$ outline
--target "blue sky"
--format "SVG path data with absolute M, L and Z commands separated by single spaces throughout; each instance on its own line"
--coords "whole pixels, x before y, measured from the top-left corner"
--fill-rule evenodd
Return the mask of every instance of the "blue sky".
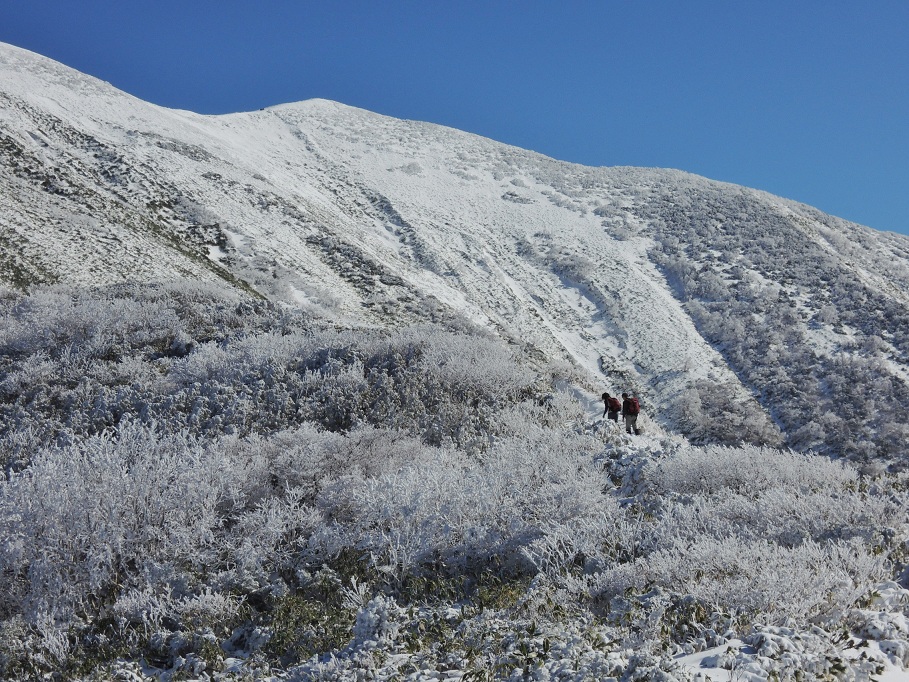
M 316 97 L 331 99 L 392 116 L 444 124 L 566 160 L 585 164 L 670 167 L 766 190 L 879 229 L 909 233 L 909 0 L 846 2 L 842 0 L 637 0 L 588 2 L 402 1 L 345 2 L 198 0 L 4 0 L 0 5 L 0 40 L 49 56 L 156 104 L 208 113 L 227 113 Z

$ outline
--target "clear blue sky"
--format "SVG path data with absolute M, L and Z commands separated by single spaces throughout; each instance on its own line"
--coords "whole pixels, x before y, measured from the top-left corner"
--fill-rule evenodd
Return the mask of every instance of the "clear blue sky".
M 676 168 L 773 192 L 878 229 L 909 233 L 909 0 L 844 1 L 840 0 L 608 0 L 584 2 L 395 0 L 316 2 L 304 0 L 0 0 L 0 40 L 44 54 L 154 103 L 206 113 L 227 113 L 316 97 L 327 98 L 396 117 L 440 123 L 571 161 L 592 165 L 628 165 Z

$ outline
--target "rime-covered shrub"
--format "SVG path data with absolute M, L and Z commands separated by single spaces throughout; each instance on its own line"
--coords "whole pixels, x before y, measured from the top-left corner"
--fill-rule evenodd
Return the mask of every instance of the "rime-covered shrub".
M 4 322 L 0 335 L 0 354 L 17 356 L 43 352 L 69 362 L 79 359 L 113 359 L 132 350 L 178 354 L 187 351 L 181 336 L 197 339 L 224 337 L 240 329 L 257 329 L 280 318 L 265 302 L 252 302 L 216 287 L 187 282 L 162 285 L 125 285 L 88 289 L 60 285 L 38 288 L 28 295 L 13 296 L 0 300 L 0 309 Z
M 484 449 L 491 434 L 504 433 L 497 413 L 533 395 L 536 374 L 519 364 L 510 349 L 489 337 L 426 326 L 391 332 L 338 330 L 259 302 L 251 302 L 210 291 L 172 285 L 147 290 L 125 287 L 83 292 L 62 287 L 41 289 L 30 295 L 6 298 L 0 311 L 6 323 L 0 330 L 0 439 L 6 462 L 28 460 L 16 434 L 31 429 L 44 441 L 102 433 L 126 417 L 156 424 L 159 430 L 212 435 L 227 433 L 270 433 L 308 422 L 333 431 L 346 431 L 364 424 L 408 431 L 433 444 L 451 443 Z
M 590 458 L 595 443 L 583 438 L 568 439 L 551 434 L 535 439 L 507 439 L 493 446 L 479 462 L 453 449 L 424 450 L 419 457 L 379 476 L 367 477 L 354 473 L 340 476 L 321 492 L 317 503 L 329 524 L 314 540 L 313 548 L 329 552 L 331 547 L 352 546 L 375 557 L 380 564 L 395 572 L 408 572 L 426 562 L 441 560 L 448 566 L 481 565 L 494 557 L 520 571 L 521 550 L 540 538 L 548 527 L 561 527 L 598 514 L 604 502 L 602 477 Z
M 819 457 L 754 446 L 731 447 L 725 446 L 708 446 L 695 448 L 681 448 L 669 458 L 651 461 L 645 470 L 644 478 L 657 494 L 679 493 L 686 494 L 702 493 L 710 495 L 725 491 L 755 496 L 770 489 L 789 488 L 806 492 L 818 490 L 837 490 L 857 484 L 858 475 L 855 469 L 843 463 Z
M 882 496 L 831 489 L 805 493 L 797 487 L 768 489 L 760 494 L 729 493 L 715 496 L 698 494 L 679 504 L 668 505 L 651 541 L 656 546 L 680 537 L 691 541 L 707 535 L 718 538 L 736 536 L 745 541 L 758 543 L 768 541 L 787 547 L 797 546 L 809 541 L 822 542 L 860 538 L 873 550 L 892 547 L 896 528 L 903 522 L 902 502 Z
M 677 424 L 692 442 L 700 444 L 718 443 L 732 445 L 747 443 L 769 446 L 778 446 L 783 440 L 780 431 L 757 401 L 737 399 L 731 387 L 725 384 L 703 380 L 693 381 L 691 388 L 681 393 L 670 409 Z
M 116 587 L 149 577 L 162 564 L 189 569 L 205 560 L 205 549 L 220 521 L 216 512 L 221 495 L 220 472 L 212 450 L 184 436 L 162 436 L 142 426 L 127 425 L 116 434 L 104 434 L 62 448 L 46 448 L 37 453 L 28 468 L 0 486 L 0 527 L 6 540 L 0 550 L 0 573 L 11 577 L 12 595 L 30 615 L 46 612 L 65 619 L 91 613 Z
M 748 622 L 785 622 L 788 618 L 804 623 L 816 618 L 839 614 L 867 593 L 869 585 L 881 580 L 884 575 L 882 561 L 859 543 L 840 542 L 823 545 L 807 542 L 795 547 L 783 547 L 772 542 L 751 541 L 733 537 L 718 539 L 709 536 L 689 541 L 674 541 L 628 563 L 604 570 L 589 581 L 593 598 L 609 600 L 632 591 L 642 593 L 656 586 L 695 597 L 702 604 L 719 606 Z
M 642 594 L 654 588 L 694 598 L 699 604 L 720 606 L 748 622 L 783 622 L 789 619 L 803 623 L 820 618 L 835 618 L 867 593 L 868 586 L 887 577 L 889 556 L 899 557 L 907 537 L 905 510 L 907 499 L 896 479 L 867 490 L 852 466 L 820 457 L 751 446 L 678 447 L 625 475 L 623 494 L 633 494 L 641 515 L 634 530 L 601 536 L 598 569 L 586 577 L 570 579 L 571 587 L 607 604 L 631 593 Z M 614 537 L 624 537 L 625 548 L 609 542 Z
M 891 263 L 875 257 L 873 241 L 863 229 L 804 206 L 787 205 L 768 213 L 763 197 L 747 189 L 734 193 L 703 185 L 691 185 L 682 190 L 668 188 L 638 201 L 633 212 L 652 226 L 656 245 L 649 253 L 687 307 L 699 331 L 720 353 L 779 426 L 784 445 L 802 451 L 822 451 L 866 462 L 879 458 L 904 460 L 909 418 L 909 386 L 903 377 L 909 344 L 909 316 L 904 302 L 868 285 L 856 271 L 857 264 L 903 282 L 900 258 Z M 716 411 L 705 400 L 706 409 L 687 415 L 682 424 L 686 431 L 709 440 L 716 425 L 723 431 L 728 404 Z M 773 445 L 774 441 L 745 437 L 744 441 Z M 759 415 L 745 409 L 746 421 Z M 763 427 L 754 434 L 772 435 Z M 694 381 L 691 390 L 702 392 Z M 731 411 L 735 421 L 740 410 Z
M 0 571 L 10 582 L 2 605 L 3 613 L 24 615 L 33 622 L 47 612 L 62 622 L 95 618 L 109 605 L 128 622 L 155 627 L 166 617 L 181 619 L 191 604 L 229 607 L 224 591 L 273 589 L 276 574 L 317 568 L 343 551 L 355 551 L 364 561 L 402 575 L 420 570 L 422 563 L 443 560 L 455 571 L 486 564 L 494 557 L 522 572 L 521 550 L 550 530 L 597 514 L 603 502 L 603 478 L 590 458 L 596 441 L 539 430 L 528 437 L 502 440 L 479 459 L 456 449 L 429 447 L 405 433 L 364 428 L 347 434 L 320 431 L 308 426 L 267 436 L 226 436 L 211 440 L 185 434 L 168 434 L 135 422 L 124 422 L 117 430 L 41 449 L 26 468 L 0 483 L 0 529 L 6 539 L 0 551 Z
M 429 326 L 389 331 L 338 329 L 268 305 L 175 286 L 79 292 L 59 287 L 1 296 L 0 455 L 6 464 L 0 496 L 0 676 L 39 676 L 99 647 L 109 659 L 154 660 L 174 674 L 200 675 L 207 655 L 220 666 L 227 651 L 259 662 L 267 653 L 285 667 L 297 661 L 303 677 L 327 660 L 342 660 L 345 672 L 393 650 L 454 667 L 497 640 L 502 649 L 482 661 L 514 672 L 547 660 L 551 671 L 565 671 L 578 650 L 600 652 L 592 669 L 610 677 L 639 669 L 608 647 L 653 651 L 718 643 L 723 632 L 745 635 L 756 621 L 870 631 L 869 618 L 856 616 L 876 582 L 900 575 L 906 560 L 906 476 L 856 469 L 827 458 L 752 446 L 690 446 L 679 437 L 631 439 L 608 426 L 590 427 L 584 406 L 556 386 L 565 375 L 553 367 L 538 373 L 519 362 L 509 348 L 480 333 Z M 587 633 L 594 616 L 609 630 L 609 641 L 569 642 L 539 631 Z M 727 411 L 758 431 L 767 426 L 745 406 Z M 500 616 L 523 628 L 523 635 L 488 628 Z

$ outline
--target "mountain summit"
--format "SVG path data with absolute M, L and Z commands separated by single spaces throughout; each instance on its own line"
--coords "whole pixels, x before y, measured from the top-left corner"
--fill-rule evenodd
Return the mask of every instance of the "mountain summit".
M 633 389 L 652 419 L 695 439 L 776 444 L 840 453 L 862 459 L 896 455 L 909 438 L 909 238 L 862 227 L 767 193 L 671 170 L 577 166 L 439 125 L 398 120 L 321 99 L 222 116 L 206 116 L 154 106 L 41 56 L 0 43 L 0 280 L 19 288 L 55 282 L 86 286 L 179 279 L 217 282 L 347 325 L 387 327 L 438 321 L 481 326 L 520 348 L 534 361 L 568 363 L 574 380 L 591 391 Z

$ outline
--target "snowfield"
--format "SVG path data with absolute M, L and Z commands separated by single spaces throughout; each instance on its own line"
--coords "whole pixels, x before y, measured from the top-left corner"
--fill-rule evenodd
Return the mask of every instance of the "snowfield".
M 0 43 L 0 503 L 0 679 L 310 680 L 397 679 L 630 680 L 907 679 L 909 503 L 909 238 L 858 226 L 778 197 L 672 170 L 582 167 L 433 124 L 397 120 L 320 99 L 220 117 L 158 108 L 33 53 Z M 633 438 L 602 418 L 601 391 L 636 393 L 642 400 L 644 435 Z
M 767 367 L 780 357 L 771 334 L 781 334 L 780 343 L 821 355 L 833 366 L 870 340 L 883 363 L 869 390 L 884 382 L 885 418 L 860 435 L 872 448 L 850 445 L 851 455 L 892 454 L 906 429 L 878 436 L 885 423 L 906 424 L 909 281 L 909 240 L 899 235 L 876 233 L 771 195 L 674 171 L 575 166 L 441 126 L 393 119 L 320 99 L 216 118 L 156 107 L 32 53 L 2 45 L 0 63 L 4 167 L 0 243 L 9 281 L 95 284 L 185 278 L 227 283 L 344 323 L 389 326 L 459 315 L 535 355 L 574 364 L 591 393 L 632 386 L 665 426 L 698 436 L 698 401 L 721 402 L 716 411 L 731 425 L 726 439 L 789 444 L 824 449 L 817 436 L 836 400 L 823 405 L 833 367 L 821 367 L 809 356 L 785 360 L 796 374 L 809 374 L 810 387 L 779 391 Z M 767 318 L 761 307 L 796 302 L 795 316 Z M 875 418 L 873 410 L 840 429 L 832 444 Z M 739 353 L 725 336 L 758 344 L 753 352 Z M 779 405 L 794 399 L 801 403 L 797 417 Z

